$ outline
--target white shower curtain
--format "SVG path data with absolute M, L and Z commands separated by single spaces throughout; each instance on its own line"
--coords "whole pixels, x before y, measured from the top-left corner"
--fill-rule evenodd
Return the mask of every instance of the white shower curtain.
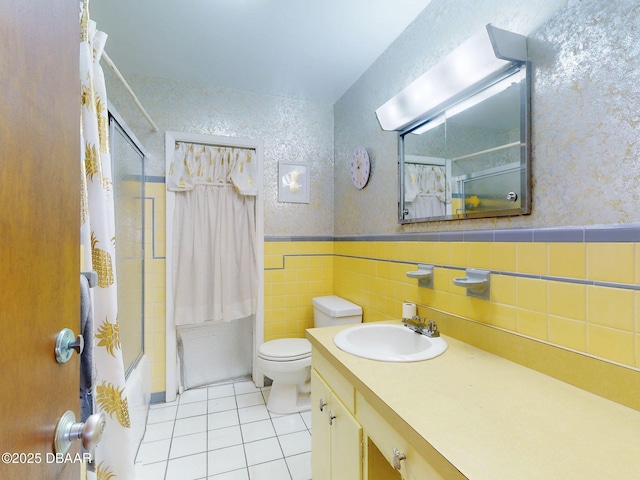
M 173 228 L 174 317 L 176 326 L 243 319 L 256 313 L 258 293 L 255 200 L 257 192 L 255 151 L 250 149 L 209 146 L 178 142 L 176 146 L 167 181 L 167 189 L 176 192 Z
M 106 40 L 106 34 L 97 30 L 95 22 L 89 19 L 88 0 L 83 0 L 81 7 L 80 78 L 81 86 L 81 163 L 82 167 L 81 188 L 81 243 L 83 247 L 83 262 L 85 270 L 95 270 L 98 275 L 98 285 L 93 289 L 94 337 L 94 353 L 93 400 L 95 411 L 105 413 L 107 423 L 102 439 L 95 449 L 94 461 L 86 476 L 90 479 L 112 479 L 135 480 L 133 439 L 129 416 L 128 401 L 125 392 L 125 375 L 119 333 L 117 295 L 114 208 L 107 122 L 107 103 L 106 88 L 102 70 L 99 64 Z
M 409 213 L 409 218 L 420 218 L 442 216 L 446 215 L 446 180 L 445 167 L 437 165 L 417 164 L 405 164 L 405 207 Z

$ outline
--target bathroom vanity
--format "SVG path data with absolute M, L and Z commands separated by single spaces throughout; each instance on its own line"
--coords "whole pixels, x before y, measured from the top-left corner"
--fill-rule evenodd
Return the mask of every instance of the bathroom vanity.
M 637 478 L 640 467 L 640 412 L 596 395 L 446 336 L 448 350 L 432 360 L 401 363 L 370 360 L 342 352 L 333 342 L 333 336 L 345 326 L 309 329 L 306 336 L 312 342 L 312 478 L 353 480 L 406 479 L 570 479 Z

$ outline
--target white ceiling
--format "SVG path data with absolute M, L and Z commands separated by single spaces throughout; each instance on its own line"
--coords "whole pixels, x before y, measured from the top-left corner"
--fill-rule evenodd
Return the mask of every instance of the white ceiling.
M 105 49 L 123 75 L 132 74 L 160 77 L 334 104 L 432 0 L 90 0 L 90 17 L 97 22 L 98 28 L 109 35 Z

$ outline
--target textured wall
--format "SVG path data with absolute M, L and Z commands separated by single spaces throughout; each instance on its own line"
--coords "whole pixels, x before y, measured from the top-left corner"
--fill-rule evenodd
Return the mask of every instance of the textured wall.
M 210 88 L 200 85 L 162 79 L 131 76 L 127 80 L 161 132 L 153 133 L 147 122 L 133 104 L 131 98 L 109 69 L 105 68 L 109 99 L 148 151 L 150 158 L 147 164 L 147 175 L 164 176 L 164 130 L 258 139 L 264 142 L 265 235 L 333 235 L 333 109 L 331 105 L 219 88 Z M 311 167 L 311 204 L 278 203 L 277 198 L 277 176 L 279 160 L 306 162 Z
M 637 161 L 640 150 L 637 140 L 640 133 L 640 91 L 634 85 L 640 65 L 640 7 L 635 0 L 608 1 L 604 0 L 486 0 L 470 2 L 466 0 L 434 0 L 403 34 L 335 105 L 335 235 L 375 234 L 416 231 L 634 223 L 640 221 L 640 212 L 636 209 L 640 168 Z M 533 180 L 533 214 L 525 217 L 455 221 L 401 226 L 397 225 L 397 142 L 395 133 L 381 131 L 374 114 L 377 108 L 487 23 L 530 36 L 530 54 L 533 66 L 532 104 Z M 354 147 L 364 145 L 373 159 L 372 178 L 364 190 L 358 191 L 350 184 L 347 165 Z
M 110 99 L 150 153 L 148 175 L 164 175 L 164 130 L 259 138 L 265 143 L 265 234 L 289 236 L 380 234 L 408 231 L 640 223 L 638 203 L 640 116 L 640 90 L 634 86 L 640 66 L 640 8 L 635 0 L 435 0 L 335 106 L 146 78 L 130 78 L 132 86 L 162 131 L 153 134 L 117 80 L 106 71 Z M 396 318 L 400 300 L 411 299 L 427 306 L 435 300 L 422 296 L 439 294 L 437 308 L 635 368 L 640 367 L 640 333 L 635 323 L 640 297 L 635 287 L 640 277 L 639 244 L 614 239 L 615 245 L 584 245 L 581 240 L 546 244 L 516 239 L 492 243 L 481 241 L 421 242 L 338 242 L 325 245 L 289 241 L 271 242 L 265 248 L 265 297 L 267 338 L 297 335 L 310 323 L 310 297 L 332 291 L 364 306 L 368 319 Z M 395 133 L 381 132 L 373 111 L 484 25 L 489 24 L 529 35 L 534 71 L 533 96 L 533 214 L 526 217 L 442 222 L 399 227 L 396 218 L 397 186 Z M 164 390 L 164 184 L 148 186 L 147 219 L 155 218 L 156 233 L 146 253 L 153 256 L 146 266 L 147 310 L 146 348 L 152 358 L 153 392 Z M 481 308 L 456 291 L 448 277 L 433 293 L 406 281 L 406 263 L 429 260 L 450 271 L 466 265 L 500 270 L 492 282 L 493 299 Z M 311 165 L 313 178 L 310 205 L 278 204 L 276 188 L 277 160 L 305 160 Z M 355 191 L 349 180 L 347 162 L 357 145 L 366 146 L 373 160 L 372 178 L 365 190 Z M 607 318 L 623 324 L 605 324 Z M 326 261 L 336 254 L 331 266 Z

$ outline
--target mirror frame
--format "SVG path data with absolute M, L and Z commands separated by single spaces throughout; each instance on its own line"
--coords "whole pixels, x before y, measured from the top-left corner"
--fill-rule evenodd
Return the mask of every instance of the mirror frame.
M 530 62 L 526 61 L 496 75 L 492 75 L 479 84 L 463 98 L 458 97 L 442 105 L 427 118 L 422 118 L 398 132 L 398 224 L 406 224 L 439 221 L 510 216 L 527 215 L 531 213 L 531 127 L 530 115 L 531 109 L 531 69 Z M 508 209 L 474 212 L 465 212 L 458 214 L 417 218 L 406 218 L 404 179 L 405 158 L 404 151 L 404 136 L 446 114 L 446 111 L 459 104 L 470 99 L 475 95 L 498 82 L 514 75 L 520 75 L 520 170 L 521 174 L 520 197 L 520 206 Z

